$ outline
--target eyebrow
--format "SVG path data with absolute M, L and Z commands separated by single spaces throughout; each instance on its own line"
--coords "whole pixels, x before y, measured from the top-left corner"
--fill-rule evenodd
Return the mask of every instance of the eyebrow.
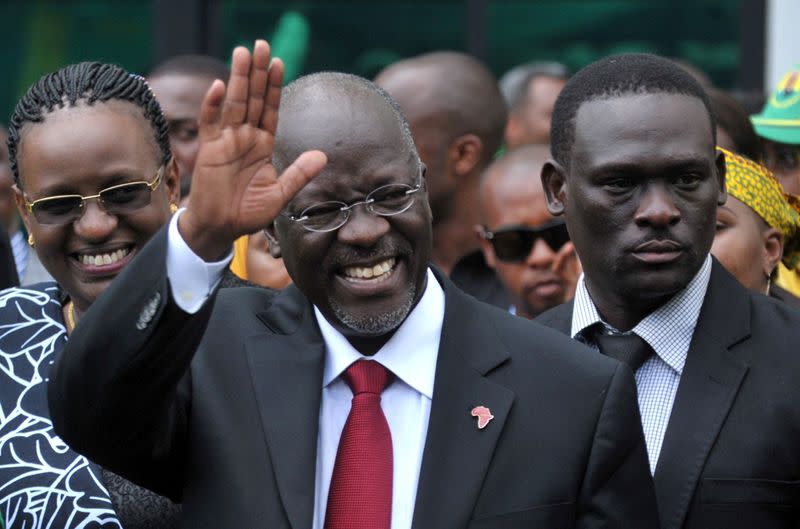
M 96 176 L 97 183 L 96 192 L 100 191 L 118 184 L 130 182 L 147 181 L 151 181 L 155 174 L 155 171 L 151 177 L 143 177 L 134 173 L 132 169 L 124 169 L 120 170 L 116 170 L 104 176 Z M 44 198 L 52 196 L 65 195 L 82 195 L 82 193 L 78 192 L 75 186 L 63 182 L 59 182 L 49 186 L 44 187 L 36 193 L 37 198 Z M 31 193 L 31 197 L 35 196 Z
M 661 163 L 656 166 L 656 172 L 661 172 L 665 170 L 671 171 L 688 170 L 705 171 L 709 167 L 704 159 L 696 158 L 686 158 L 682 159 L 670 160 L 665 163 Z M 621 162 L 613 161 L 608 163 L 594 167 L 591 171 L 592 174 L 616 173 L 631 174 L 640 174 L 644 171 L 642 164 L 634 162 Z

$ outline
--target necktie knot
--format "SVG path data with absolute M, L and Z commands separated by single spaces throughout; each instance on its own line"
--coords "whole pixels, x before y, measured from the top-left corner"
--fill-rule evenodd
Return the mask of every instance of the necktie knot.
M 349 366 L 343 374 L 343 378 L 351 390 L 354 396 L 364 393 L 371 393 L 380 395 L 392 381 L 393 377 L 392 373 L 379 362 L 370 360 L 358 360 Z
M 596 343 L 601 353 L 627 364 L 635 374 L 638 369 L 654 352 L 651 346 L 642 338 L 634 333 L 622 335 L 609 335 L 598 332 L 595 336 Z

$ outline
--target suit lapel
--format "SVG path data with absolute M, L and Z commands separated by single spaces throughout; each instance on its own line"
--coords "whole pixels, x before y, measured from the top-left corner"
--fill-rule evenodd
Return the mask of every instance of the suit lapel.
M 311 306 L 296 287 L 290 286 L 276 300 L 272 307 L 258 317 L 272 330 L 249 338 L 244 342 L 259 408 L 261 421 L 281 499 L 292 527 L 298 529 L 311 527 L 313 518 L 317 443 L 324 358 L 324 342 L 317 328 Z
M 486 320 L 488 311 L 463 294 L 446 279 L 441 279 L 445 288 L 445 315 L 436 370 L 435 384 L 426 443 L 424 450 L 412 527 L 416 529 L 460 527 L 466 526 L 472 512 L 490 461 L 514 399 L 514 394 L 508 389 L 489 380 L 485 375 L 508 359 L 508 353 L 502 349 L 502 340 L 487 330 L 492 328 Z M 483 430 L 477 427 L 477 418 L 471 415 L 471 410 L 480 404 L 489 408 L 494 417 Z
M 682 526 L 707 458 L 728 413 L 748 368 L 742 361 L 730 354 L 728 348 L 749 336 L 750 302 L 747 291 L 715 261 L 705 300 L 695 329 L 666 432 L 654 477 L 662 529 L 678 529 Z

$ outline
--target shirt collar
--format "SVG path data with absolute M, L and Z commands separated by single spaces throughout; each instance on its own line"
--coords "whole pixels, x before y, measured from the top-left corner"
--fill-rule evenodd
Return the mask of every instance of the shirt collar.
M 712 260 L 709 254 L 698 272 L 686 287 L 653 312 L 641 320 L 630 332 L 637 334 L 650 345 L 658 356 L 680 375 L 685 364 L 686 358 L 708 285 L 712 266 Z M 582 333 L 594 324 L 601 323 L 609 333 L 621 333 L 602 319 L 587 290 L 582 273 L 577 285 L 573 311 L 571 337 L 587 341 L 587 337 Z
M 425 292 L 417 304 L 387 342 L 371 359 L 377 361 L 394 373 L 396 377 L 418 392 L 431 399 L 433 394 L 434 380 L 445 307 L 444 293 L 432 271 L 428 268 Z M 367 358 L 357 351 L 344 336 L 327 321 L 315 305 L 314 313 L 326 346 L 323 380 L 323 387 L 326 387 L 336 380 L 349 365 L 360 359 Z

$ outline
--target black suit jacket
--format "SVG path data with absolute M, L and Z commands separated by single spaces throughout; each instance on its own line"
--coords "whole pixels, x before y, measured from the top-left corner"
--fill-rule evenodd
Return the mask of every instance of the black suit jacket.
M 280 294 L 245 288 L 221 290 L 195 315 L 184 314 L 172 301 L 164 267 L 167 235 L 162 231 L 94 304 L 81 321 L 51 377 L 49 399 L 55 430 L 75 449 L 131 479 L 183 502 L 184 527 L 310 529 L 314 505 L 315 465 L 325 346 L 308 299 L 293 285 Z M 653 528 L 658 522 L 631 372 L 612 360 L 585 353 L 584 347 L 560 334 L 474 300 L 440 276 L 446 304 L 427 439 L 424 450 L 413 524 L 416 529 L 589 528 Z M 488 406 L 495 418 L 481 431 L 469 411 L 476 405 Z
M 795 528 L 800 526 L 800 340 L 800 314 L 781 303 L 746 289 L 714 259 L 710 281 L 694 333 L 669 421 L 654 477 L 662 529 L 698 529 L 735 528 L 760 529 Z M 545 313 L 536 320 L 569 335 L 571 327 L 573 303 L 569 302 Z

